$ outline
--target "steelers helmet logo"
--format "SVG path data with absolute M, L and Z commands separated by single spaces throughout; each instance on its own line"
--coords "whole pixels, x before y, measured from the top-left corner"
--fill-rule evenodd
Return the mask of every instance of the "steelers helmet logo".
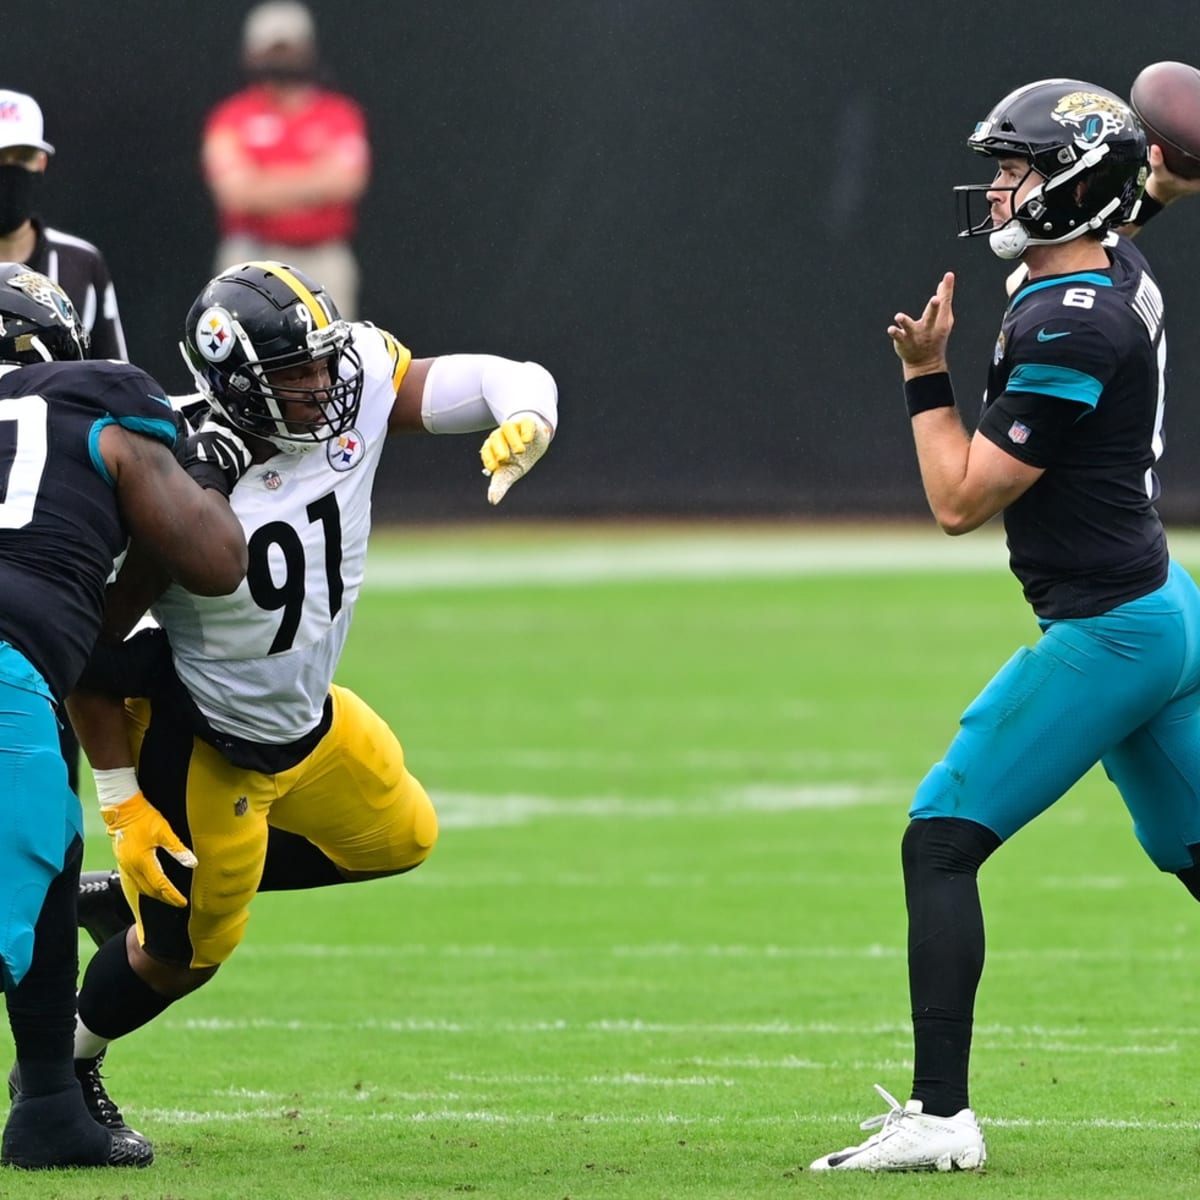
M 233 329 L 233 319 L 227 310 L 217 305 L 206 309 L 197 321 L 195 332 L 195 343 L 206 360 L 213 363 L 219 363 L 229 357 L 236 343 L 236 339 Z
M 334 471 L 343 472 L 351 470 L 360 462 L 365 451 L 365 445 L 361 435 L 355 428 L 328 441 L 326 448 L 327 460 Z

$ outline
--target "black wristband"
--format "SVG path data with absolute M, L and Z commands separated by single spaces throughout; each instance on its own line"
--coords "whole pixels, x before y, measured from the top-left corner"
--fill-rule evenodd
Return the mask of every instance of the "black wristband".
M 201 488 L 219 491 L 224 497 L 229 498 L 232 489 L 229 481 L 227 472 L 217 464 L 193 458 L 183 464 L 185 471 Z
M 933 409 L 954 407 L 955 399 L 949 373 L 945 371 L 923 375 L 904 381 L 904 390 L 905 402 L 909 416 L 914 417 L 919 413 Z
M 1139 227 L 1143 226 L 1150 220 L 1164 209 L 1164 203 L 1156 199 L 1147 191 L 1143 191 L 1131 221 L 1133 225 Z

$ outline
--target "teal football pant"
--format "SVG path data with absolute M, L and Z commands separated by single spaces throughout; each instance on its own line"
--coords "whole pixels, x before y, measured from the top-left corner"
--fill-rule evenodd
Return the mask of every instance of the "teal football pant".
M 963 713 L 959 731 L 943 759 L 932 768 L 918 788 L 910 813 L 912 818 L 957 817 L 980 823 L 1005 840 L 1059 799 L 1097 762 L 1101 762 L 1132 815 L 1135 832 L 1147 854 L 1161 870 L 1174 873 L 1193 865 L 1191 846 L 1200 846 L 1200 590 L 1187 572 L 1172 562 L 1166 583 L 1157 591 L 1096 617 L 1042 623 L 1043 635 L 1035 645 L 1018 650 Z

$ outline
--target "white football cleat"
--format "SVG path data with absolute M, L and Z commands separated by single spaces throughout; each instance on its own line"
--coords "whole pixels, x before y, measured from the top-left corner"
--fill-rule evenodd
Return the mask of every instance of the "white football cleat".
M 832 1170 L 897 1171 L 933 1170 L 946 1172 L 954 1170 L 979 1170 L 986 1162 L 986 1149 L 983 1135 L 974 1113 L 966 1108 L 949 1118 L 924 1114 L 921 1101 L 910 1100 L 903 1106 L 877 1083 L 874 1087 L 889 1105 L 889 1112 L 862 1122 L 861 1129 L 880 1129 L 860 1145 L 823 1156 L 812 1163 L 810 1169 L 815 1171 Z

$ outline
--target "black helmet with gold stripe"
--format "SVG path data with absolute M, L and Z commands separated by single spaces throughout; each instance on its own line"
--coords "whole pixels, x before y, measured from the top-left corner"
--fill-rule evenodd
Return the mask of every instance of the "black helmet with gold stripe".
M 353 344 L 352 325 L 341 319 L 330 294 L 298 270 L 279 262 L 263 261 L 232 265 L 211 280 L 196 298 L 188 314 L 181 350 L 198 386 L 218 414 L 242 432 L 268 440 L 283 451 L 300 452 L 350 431 L 356 419 L 363 389 L 363 364 Z

